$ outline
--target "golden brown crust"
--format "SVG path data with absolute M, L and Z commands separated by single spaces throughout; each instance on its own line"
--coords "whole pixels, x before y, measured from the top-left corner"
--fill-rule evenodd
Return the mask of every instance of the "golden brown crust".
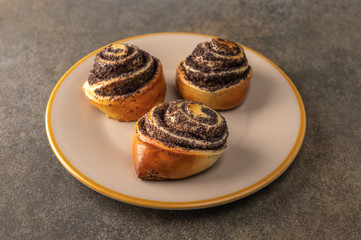
M 107 117 L 115 119 L 119 121 L 136 121 L 153 107 L 158 104 L 163 102 L 165 97 L 166 89 L 166 85 L 164 76 L 162 66 L 159 61 L 157 72 L 153 79 L 146 84 L 140 89 L 135 92 L 131 95 L 127 97 L 121 97 L 114 100 L 110 99 L 100 99 L 96 97 L 94 92 L 89 87 L 88 81 L 85 82 L 82 87 L 83 91 L 93 105 L 99 109 L 107 115 Z
M 136 130 L 133 138 L 132 147 L 132 151 L 134 167 L 138 178 L 150 180 L 179 179 L 188 177 L 203 171 L 213 165 L 220 156 L 224 149 L 215 151 L 207 150 L 188 150 L 177 147 L 168 147 L 156 140 L 143 135 L 139 135 Z
M 248 91 L 249 86 L 250 82 L 253 72 L 251 66 L 247 76 L 245 79 L 234 85 L 217 90 L 213 91 L 209 91 L 201 88 L 195 85 L 187 79 L 186 74 L 181 66 L 185 59 L 183 59 L 178 66 L 176 73 L 176 83 L 178 91 L 183 98 L 189 100 L 200 102 L 204 103 L 209 106 L 216 110 L 226 110 L 234 108 L 241 104 L 245 98 Z

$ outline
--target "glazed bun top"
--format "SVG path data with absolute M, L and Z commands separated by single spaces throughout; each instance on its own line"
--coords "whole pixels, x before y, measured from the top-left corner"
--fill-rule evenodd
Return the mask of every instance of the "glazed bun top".
M 142 87 L 156 75 L 160 64 L 159 60 L 152 56 L 148 53 L 140 49 L 136 46 L 128 44 L 122 44 L 112 44 L 103 49 L 102 51 L 96 54 L 94 66 L 88 78 L 88 85 L 91 87 L 97 98 L 107 98 L 111 99 L 118 98 L 121 96 L 125 97 L 135 92 Z
M 181 66 L 185 73 L 187 78 L 196 86 L 213 91 L 236 84 L 246 78 L 251 68 L 246 57 L 243 47 L 239 44 L 226 39 L 214 38 L 212 40 L 201 43 L 198 44 L 191 54 L 185 60 L 181 62 Z
M 186 149 L 207 150 L 223 150 L 226 146 L 226 142 L 228 135 L 228 129 L 225 119 L 218 113 L 206 105 L 201 103 L 184 100 L 177 100 L 163 103 L 155 107 L 144 116 L 138 120 L 136 132 L 141 135 L 147 136 L 160 142 L 169 147 L 178 147 Z

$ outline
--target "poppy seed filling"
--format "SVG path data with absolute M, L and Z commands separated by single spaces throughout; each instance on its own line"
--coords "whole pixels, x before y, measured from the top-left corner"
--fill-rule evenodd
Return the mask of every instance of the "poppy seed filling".
M 144 116 L 138 120 L 138 131 L 142 134 L 155 139 L 161 142 L 168 147 L 180 147 L 186 149 L 217 150 L 225 148 L 228 135 L 228 128 L 225 120 L 220 114 L 203 104 L 190 101 L 178 100 L 161 104 L 157 106 Z M 195 108 L 200 110 L 195 111 L 191 108 Z
M 247 78 L 250 71 L 250 67 L 243 48 L 241 45 L 231 41 L 219 38 L 214 38 L 208 42 L 199 43 L 193 51 L 181 64 L 181 68 L 185 74 L 186 79 L 195 85 L 203 89 L 210 91 L 215 91 L 222 88 L 226 88 L 236 84 Z
M 99 85 L 95 90 L 96 95 L 102 96 L 113 97 L 128 95 L 130 95 L 140 89 L 153 79 L 158 72 L 157 71 L 160 64 L 159 60 L 155 58 L 146 52 L 133 45 L 125 44 L 112 44 L 105 48 L 100 52 L 96 54 L 93 68 L 90 72 L 88 79 L 89 86 Z

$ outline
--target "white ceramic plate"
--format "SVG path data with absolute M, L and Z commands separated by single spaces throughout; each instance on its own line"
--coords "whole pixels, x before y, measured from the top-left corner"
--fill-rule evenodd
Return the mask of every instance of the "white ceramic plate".
M 69 172 L 86 185 L 107 196 L 131 204 L 147 207 L 166 209 L 191 209 L 215 206 L 242 198 L 264 187 L 283 173 L 295 158 L 302 144 L 305 132 L 306 119 L 303 103 L 297 90 L 290 80 L 277 66 L 257 52 L 245 47 L 247 57 L 254 73 L 246 100 L 242 105 L 233 110 L 222 112 L 227 121 L 230 133 L 228 140 L 228 147 L 216 164 L 204 172 L 186 179 L 169 181 L 142 181 L 136 177 L 132 161 L 131 144 L 135 123 L 124 123 L 109 119 L 101 112 L 91 105 L 81 91 L 81 87 L 93 65 L 95 55 L 101 48 L 83 58 L 66 72 L 54 89 L 49 100 L 46 113 L 46 128 L 50 144 L 58 159 Z M 161 33 L 134 37 L 119 41 L 134 44 L 160 59 L 163 64 L 167 86 L 166 101 L 179 98 L 175 86 L 175 70 L 180 60 L 190 54 L 199 42 L 209 40 L 212 36 L 180 33 Z

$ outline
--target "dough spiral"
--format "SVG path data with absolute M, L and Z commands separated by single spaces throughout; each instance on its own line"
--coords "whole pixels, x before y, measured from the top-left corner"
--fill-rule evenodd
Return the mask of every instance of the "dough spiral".
M 121 121 L 136 121 L 153 107 L 164 101 L 166 90 L 166 85 L 162 65 L 160 61 L 145 51 L 140 49 L 136 46 L 128 44 L 115 43 L 107 46 L 95 56 L 94 66 L 82 87 L 84 94 L 94 106 L 106 114 L 107 117 Z
M 204 88 L 210 91 L 214 91 L 226 87 L 234 85 L 247 78 L 250 71 L 250 65 L 249 65 L 243 48 L 240 44 L 227 40 L 219 38 L 213 38 L 212 40 L 198 44 L 191 54 L 180 64 L 187 77 L 193 84 L 201 88 Z
M 121 97 L 126 97 L 140 89 L 156 75 L 160 64 L 159 60 L 152 56 L 148 53 L 140 49 L 136 46 L 128 44 L 111 44 L 96 55 L 95 60 L 94 67 L 91 71 L 88 78 L 88 86 L 96 98 L 101 99 L 108 99 L 115 100 Z
M 139 135 L 145 135 L 160 142 L 169 147 L 179 147 L 187 149 L 210 150 L 219 150 L 225 148 L 228 135 L 228 130 L 226 122 L 224 118 L 214 110 L 203 104 L 190 101 L 178 100 L 161 104 L 154 108 L 137 122 L 138 127 L 137 130 Z

